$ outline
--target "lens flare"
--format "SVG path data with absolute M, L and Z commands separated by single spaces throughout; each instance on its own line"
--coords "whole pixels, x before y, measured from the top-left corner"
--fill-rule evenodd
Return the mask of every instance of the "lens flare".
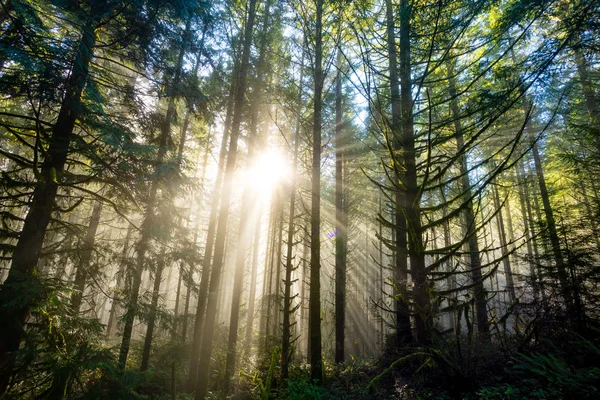
M 283 183 L 286 178 L 290 177 L 290 169 L 289 162 L 284 155 L 274 149 L 270 149 L 257 155 L 252 164 L 243 176 L 244 184 L 251 188 L 256 193 L 266 196 L 270 195 L 271 192 L 278 184 Z

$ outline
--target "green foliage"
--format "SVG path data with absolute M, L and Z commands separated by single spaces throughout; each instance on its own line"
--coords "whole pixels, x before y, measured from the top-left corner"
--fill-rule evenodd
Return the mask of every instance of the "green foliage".
M 112 352 L 98 340 L 104 327 L 96 320 L 72 315 L 70 307 L 70 292 L 61 286 L 55 286 L 50 282 L 45 282 L 46 297 L 32 311 L 32 317 L 36 323 L 31 323 L 24 345 L 17 355 L 18 363 L 26 368 L 21 369 L 13 378 L 13 384 L 8 398 L 37 398 L 46 396 L 51 397 L 68 392 L 72 398 L 87 392 L 89 385 L 106 375 L 114 374 L 117 369 Z
M 515 365 L 507 372 L 511 383 L 503 383 L 496 386 L 485 387 L 477 392 L 480 399 L 596 399 L 600 394 L 600 367 L 589 367 L 577 368 L 555 354 L 533 353 L 529 355 L 519 354 L 515 357 Z
M 280 356 L 281 350 L 279 346 L 276 346 L 273 350 L 265 384 L 262 388 L 262 396 L 263 400 L 267 400 L 270 394 L 273 378 L 274 371 Z
M 279 392 L 277 398 L 285 400 L 327 400 L 342 399 L 346 398 L 342 393 L 338 393 L 335 395 L 331 394 L 326 388 L 312 384 L 306 379 L 298 379 L 296 380 L 291 380 L 287 382 L 286 387 Z

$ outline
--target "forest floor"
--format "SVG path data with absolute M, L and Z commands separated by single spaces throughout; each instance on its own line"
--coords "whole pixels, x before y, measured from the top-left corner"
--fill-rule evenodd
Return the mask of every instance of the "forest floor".
M 290 372 L 290 377 L 284 385 L 274 379 L 271 383 L 271 388 L 268 398 L 288 400 L 338 400 L 399 399 L 408 400 L 425 399 L 442 399 L 448 397 L 442 393 L 414 384 L 410 376 L 404 376 L 407 370 L 400 370 L 392 369 L 382 372 L 375 362 L 353 361 L 336 366 L 326 365 L 326 377 L 322 385 L 316 385 L 311 382 L 308 365 L 294 367 Z M 231 397 L 234 400 L 245 400 L 256 399 L 259 391 L 259 398 L 267 398 L 265 384 L 256 382 L 257 377 L 249 379 L 239 387 L 238 392 Z

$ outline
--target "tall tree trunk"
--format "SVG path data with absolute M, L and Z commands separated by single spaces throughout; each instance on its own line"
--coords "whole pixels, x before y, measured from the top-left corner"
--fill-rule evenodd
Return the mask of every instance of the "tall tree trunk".
M 194 270 L 193 265 L 190 265 L 186 282 L 185 281 L 186 289 L 184 310 L 182 315 L 183 317 L 181 332 L 181 342 L 185 343 L 187 336 L 189 316 L 189 309 L 192 293 L 192 289 L 194 285 Z M 205 198 L 206 175 L 208 163 L 208 159 L 211 152 L 211 134 L 206 139 L 206 140 L 202 164 L 202 171 L 200 179 L 201 191 L 200 197 L 197 201 L 198 206 L 202 204 Z M 197 208 L 197 213 L 194 231 L 194 237 L 193 242 L 195 247 L 198 242 L 200 223 L 200 218 L 201 206 Z M 180 289 L 179 285 L 182 283 L 184 269 L 184 265 L 182 261 L 181 265 L 178 288 L 178 292 Z M 209 250 L 205 248 L 205 255 L 208 254 Z M 176 325 L 174 322 L 174 333 L 176 333 Z M 220 167 L 217 173 L 218 177 L 220 173 Z M 221 153 L 224 154 L 223 147 Z M 176 310 L 180 309 L 176 305 Z M 182 130 L 182 136 L 185 131 Z
M 535 268 L 534 255 L 532 246 L 533 238 L 533 233 L 530 227 L 530 221 L 528 216 L 523 188 L 524 183 L 523 180 L 520 166 L 517 166 L 516 172 L 518 189 L 519 202 L 524 233 L 526 242 L 528 265 L 529 263 L 529 275 L 531 278 L 533 289 L 534 300 L 536 300 L 539 296 L 538 276 Z
M 335 221 L 336 225 L 335 236 L 335 363 L 344 363 L 345 321 L 346 285 L 346 269 L 347 237 L 345 194 L 343 169 L 344 159 L 344 143 L 342 137 L 342 117 L 342 75 L 341 71 L 342 63 L 342 56 L 341 49 L 338 49 L 337 56 L 336 99 L 335 118 L 336 116 L 335 139 L 335 197 L 336 217 Z
M 402 146 L 404 158 L 405 178 L 405 207 L 407 226 L 407 235 L 410 239 L 408 249 L 412 277 L 414 284 L 413 293 L 415 308 L 415 323 L 417 340 L 419 344 L 425 344 L 429 342 L 433 319 L 429 295 L 429 287 L 427 280 L 420 214 L 420 190 L 417 178 L 417 170 L 414 131 L 413 103 L 412 98 L 410 38 L 410 25 L 411 7 L 406 0 L 401 0 L 400 7 L 400 70 L 402 125 Z
M 294 148 L 294 156 L 292 177 L 290 185 L 291 189 L 290 200 L 290 207 L 288 219 L 288 229 L 285 272 L 283 308 L 283 323 L 282 346 L 282 378 L 287 380 L 291 355 L 291 327 L 290 316 L 292 312 L 292 302 L 293 298 L 291 294 L 292 280 L 292 272 L 294 268 L 292 256 L 294 241 L 294 236 L 295 226 L 294 222 L 295 214 L 296 190 L 295 184 L 296 182 L 296 166 L 298 158 L 299 136 L 299 126 L 297 126 Z
M 118 269 L 116 273 L 116 278 L 115 293 L 118 293 L 122 289 L 123 277 L 125 270 L 125 265 L 130 245 L 131 237 L 133 233 L 133 225 L 129 223 L 123 246 Z M 112 338 L 113 332 L 116 327 L 116 321 L 120 300 L 114 296 L 112 302 L 107 325 L 106 338 L 110 340 Z
M 306 314 L 307 304 L 307 292 L 306 288 L 309 271 L 308 265 L 309 249 L 308 241 L 305 236 L 302 241 L 303 246 L 302 267 L 301 296 L 300 318 L 302 326 L 301 334 L 303 338 L 306 351 L 306 362 L 309 362 L 310 353 L 309 324 Z M 305 226 L 303 231 L 308 231 Z
M 500 199 L 497 187 L 492 185 L 494 207 L 497 209 L 497 226 L 499 235 L 502 258 L 506 281 L 506 290 L 508 291 L 510 303 L 514 304 L 516 300 L 513 275 L 509 257 L 508 244 L 504 222 Z
M 239 73 L 236 77 L 234 107 L 230 138 L 230 142 L 224 181 L 217 228 L 215 239 L 215 247 L 210 279 L 206 315 L 200 349 L 200 358 L 204 362 L 198 367 L 196 392 L 195 398 L 199 400 L 205 398 L 208 388 L 208 378 L 217 307 L 217 295 L 219 288 L 225 252 L 225 243 L 233 181 L 233 175 L 236 165 L 238 141 L 242 116 L 243 106 L 245 102 L 246 80 L 249 67 L 250 50 L 254 26 L 256 10 L 256 0 L 250 0 L 248 4 L 248 18 L 244 34 L 244 40 Z
M 202 270 L 200 280 L 200 286 L 197 301 L 196 313 L 194 321 L 194 328 L 190 358 L 187 387 L 188 391 L 194 391 L 196 383 L 196 379 L 198 371 L 198 363 L 206 305 L 208 297 L 210 278 L 210 272 L 217 226 L 222 184 L 225 172 L 224 170 L 227 156 L 227 142 L 228 142 L 233 112 L 235 87 L 236 84 L 235 79 L 230 89 L 225 122 L 224 120 L 223 135 L 219 155 L 217 175 L 212 196 L 211 209 L 205 244 L 205 251 L 202 264 Z
M 322 65 L 322 28 L 323 0 L 315 0 L 316 12 L 314 68 L 313 76 L 314 82 L 314 90 L 313 99 L 314 103 L 313 116 L 313 141 L 312 168 L 311 175 L 312 179 L 311 202 L 311 266 L 309 312 L 309 328 L 311 379 L 317 383 L 321 383 L 323 379 L 322 359 L 321 324 L 320 271 L 321 267 L 320 250 L 320 201 L 321 149 L 322 117 L 323 74 Z
M 378 217 L 378 232 L 379 236 L 378 245 L 378 262 L 379 266 L 378 289 L 378 295 L 383 297 L 384 289 L 384 284 L 385 284 L 383 272 L 383 223 Z M 380 351 L 383 351 L 384 347 L 385 336 L 384 329 L 384 310 L 380 308 L 379 313 L 379 337 Z M 380 187 L 378 194 L 378 215 L 381 216 L 383 211 L 382 204 L 382 196 L 381 192 L 382 190 Z
M 165 266 L 165 250 L 163 249 L 158 261 L 155 274 L 154 284 L 147 328 L 142 355 L 140 370 L 143 371 L 147 370 L 149 362 L 154 329 L 155 329 L 156 317 L 163 271 Z
M 545 275 L 542 267 L 539 249 L 538 245 L 538 241 L 541 237 L 541 232 L 537 233 L 535 219 L 532 211 L 531 198 L 533 197 L 537 203 L 537 197 L 531 195 L 528 178 L 525 173 L 523 168 L 521 172 L 524 184 L 522 185 L 523 189 L 527 219 L 532 238 L 533 256 L 534 254 L 534 262 L 537 266 L 538 289 L 542 296 L 544 303 L 546 299 L 545 286 Z M 521 169 L 522 165 L 520 165 Z
M 282 355 L 282 379 L 288 379 L 289 366 L 292 355 L 291 350 L 291 327 L 290 316 L 294 310 L 292 310 L 292 302 L 293 298 L 291 294 L 292 283 L 292 272 L 294 269 L 292 256 L 294 243 L 296 199 L 297 168 L 300 138 L 303 83 L 304 48 L 303 47 L 300 65 L 299 89 L 298 92 L 296 118 L 296 125 L 294 135 L 294 152 L 292 170 L 292 174 L 290 184 L 290 207 L 288 219 L 288 228 L 285 271 L 283 308 Z
M 71 298 L 71 307 L 75 315 L 79 313 L 80 308 L 90 265 L 97 229 L 99 224 L 102 207 L 102 202 L 96 201 L 93 208 L 86 236 L 84 242 L 80 261 L 77 268 L 74 284 L 74 291 Z
M 487 312 L 487 299 L 482 277 L 482 267 L 477 233 L 477 229 L 475 213 L 473 202 L 472 188 L 470 180 L 462 127 L 460 120 L 460 114 L 457 101 L 457 93 L 453 66 L 450 62 L 448 66 L 449 89 L 449 93 L 451 100 L 450 105 L 453 116 L 457 149 L 461 191 L 463 196 L 465 225 L 463 227 L 463 236 L 467 237 L 468 250 L 470 259 L 470 272 L 473 285 L 477 324 L 477 328 L 480 335 L 487 337 L 489 333 L 489 322 Z
M 184 269 L 184 264 L 182 260 L 179 265 L 179 268 L 177 284 L 176 294 L 174 310 L 173 312 L 174 316 L 172 331 L 172 336 L 174 342 L 177 338 L 178 318 L 180 314 L 181 292 L 182 285 L 183 281 Z
M 453 331 L 457 331 L 457 315 L 460 320 L 460 311 L 456 309 L 457 300 L 456 285 L 456 277 L 453 270 L 453 261 L 454 257 L 449 257 L 446 264 L 446 271 L 448 274 L 446 282 L 448 290 L 452 291 L 448 296 L 448 303 L 451 307 L 449 311 L 449 319 L 450 325 Z M 444 221 L 443 225 L 444 247 L 448 250 L 452 244 L 450 226 L 450 222 L 448 217 L 446 196 L 444 187 L 440 187 L 440 194 L 444 205 L 442 208 L 442 217 Z
M 41 176 L 35 187 L 28 211 L 13 254 L 11 268 L 7 278 L 0 289 L 0 327 L 0 395 L 6 392 L 15 364 L 15 354 L 25 333 L 24 326 L 29 315 L 31 307 L 38 303 L 43 297 L 43 287 L 35 273 L 35 268 L 39 260 L 46 230 L 48 226 L 67 157 L 75 123 L 81 112 L 81 95 L 89 76 L 89 66 L 94 54 L 96 14 L 98 10 L 94 4 L 82 31 L 70 76 L 66 84 L 65 94 L 56 122 L 52 128 L 49 147 L 41 168 Z M 28 287 L 31 289 L 23 293 L 22 287 Z M 19 302 L 13 301 L 18 297 Z
M 280 285 L 282 246 L 283 231 L 284 211 L 284 194 L 281 188 L 276 188 L 273 195 L 274 213 L 275 217 L 272 228 L 272 239 L 270 247 L 268 274 L 269 280 L 266 299 L 266 309 L 264 343 L 264 351 L 271 352 L 270 346 L 276 338 L 279 323 L 280 299 Z
M 120 347 L 119 364 L 121 368 L 125 368 L 128 356 L 135 317 L 138 307 L 138 299 L 143 271 L 146 266 L 146 253 L 149 247 L 154 227 L 155 211 L 157 204 L 159 186 L 163 178 L 164 163 L 168 151 L 171 134 L 171 127 L 176 111 L 174 92 L 180 82 L 186 46 L 186 40 L 189 36 L 191 28 L 191 18 L 187 19 L 183 40 L 179 53 L 174 75 L 168 87 L 168 95 L 170 96 L 164 121 L 161 126 L 159 145 L 155 170 L 140 234 L 140 239 L 137 248 L 137 262 L 133 278 L 127 310 L 124 318 L 125 322 L 122 342 Z
M 394 182 L 395 191 L 394 198 L 395 205 L 394 210 L 394 225 L 393 240 L 395 248 L 394 253 L 394 290 L 396 318 L 396 343 L 399 348 L 411 343 L 412 339 L 408 292 L 407 288 L 408 282 L 407 238 L 406 205 L 405 195 L 402 191 L 401 186 L 405 179 L 400 160 L 402 148 L 402 101 L 398 71 L 394 15 L 392 1 L 386 0 L 386 16 L 388 53 L 390 77 L 392 118 L 391 124 L 392 146 L 394 157 L 394 171 L 397 182 Z
M 572 322 L 578 320 L 578 315 L 573 303 L 573 296 L 571 284 L 562 252 L 552 206 L 551 206 L 540 154 L 539 150 L 530 121 L 528 121 L 526 128 L 532 148 L 532 155 L 541 198 L 552 252 L 556 266 L 557 275 L 559 281 L 561 294 L 565 302 L 568 317 Z M 523 103 L 527 108 L 527 100 L 524 95 Z M 525 115 L 530 114 L 525 108 Z
M 278 336 L 280 325 L 281 312 L 282 308 L 281 299 L 281 273 L 283 264 L 282 261 L 282 253 L 283 237 L 285 213 L 285 194 L 283 188 L 277 188 L 280 208 L 279 209 L 278 226 L 277 230 L 278 234 L 276 241 L 277 249 L 273 265 L 275 269 L 275 287 L 273 295 L 273 300 L 272 304 L 275 318 L 273 326 L 272 336 L 276 343 Z M 269 335 L 270 331 L 268 329 L 267 334 Z
M 268 342 L 268 328 L 270 324 L 271 310 L 270 304 L 273 282 L 273 267 L 274 251 L 276 239 L 275 234 L 278 219 L 279 198 L 274 198 L 271 202 L 271 207 L 268 230 L 267 237 L 267 246 L 265 260 L 263 279 L 263 291 L 261 300 L 262 304 L 261 321 L 259 337 L 264 339 L 263 340 L 261 345 L 266 352 Z
M 243 287 L 244 269 L 250 234 L 248 228 L 251 224 L 251 213 L 258 211 L 251 208 L 256 203 L 252 198 L 252 188 L 246 187 L 243 192 L 241 204 L 240 218 L 235 263 L 234 283 L 233 288 L 229 328 L 228 347 L 226 362 L 224 392 L 228 394 L 231 381 L 234 374 L 237 350 L 240 305 Z M 262 102 L 263 82 L 265 71 L 265 57 L 268 31 L 270 27 L 270 8 L 272 0 L 266 0 L 258 60 L 256 68 L 258 78 L 253 95 L 250 131 L 248 137 L 248 146 L 247 163 L 248 168 L 253 161 L 258 142 L 258 112 Z
M 260 212 L 259 210 L 259 215 L 256 220 L 255 225 L 254 240 L 252 260 L 252 265 L 250 289 L 248 305 L 245 339 L 245 354 L 249 355 L 251 350 L 252 336 L 254 324 L 254 319 L 255 309 L 257 277 L 258 262 L 260 239 L 261 223 Z
M 207 134 L 202 163 L 202 173 L 200 176 L 200 182 L 201 192 L 196 204 L 198 204 L 196 222 L 194 228 L 194 248 L 198 243 L 198 232 L 200 228 L 200 213 L 205 196 L 206 174 L 208 163 L 208 157 L 211 152 L 211 134 Z M 185 343 L 188 327 L 188 315 L 193 285 L 194 287 L 194 266 L 190 265 L 188 277 L 186 281 L 185 308 L 183 314 L 183 322 L 181 332 L 181 341 Z M 189 117 L 191 110 L 188 110 L 185 117 L 181 131 L 181 137 L 179 143 L 179 149 L 177 158 L 180 168 L 182 159 Z M 179 281 L 177 284 L 177 300 L 175 306 L 175 314 L 178 314 L 180 298 L 180 291 L 183 278 L 184 264 L 182 261 L 179 271 Z M 196 76 L 202 50 L 201 49 L 196 60 L 194 76 Z M 177 320 L 173 324 L 173 334 L 175 335 L 177 331 Z M 205 23 L 202 42 L 204 44 L 204 36 L 209 25 Z M 219 177 L 219 171 L 223 165 L 219 164 L 219 170 L 216 172 Z M 221 152 L 221 156 L 225 153 L 222 145 Z M 209 250 L 205 248 L 205 254 L 208 254 Z

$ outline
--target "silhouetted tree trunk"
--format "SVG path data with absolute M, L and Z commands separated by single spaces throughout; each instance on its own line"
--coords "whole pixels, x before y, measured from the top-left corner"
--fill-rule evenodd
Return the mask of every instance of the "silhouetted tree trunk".
M 467 236 L 467 242 L 470 261 L 470 273 L 473 286 L 477 325 L 478 332 L 485 338 L 489 333 L 489 322 L 487 312 L 487 302 L 485 289 L 483 284 L 482 269 L 477 233 L 476 218 L 473 203 L 472 189 L 470 179 L 463 133 L 460 118 L 460 112 L 458 107 L 456 86 L 453 66 L 450 62 L 448 66 L 450 105 L 453 116 L 458 158 L 458 162 L 460 178 L 460 187 L 463 197 L 464 209 L 463 213 L 464 217 L 463 236 Z
M 316 11 L 315 20 L 316 24 L 314 33 L 315 41 L 315 47 L 313 71 L 314 88 L 313 101 L 313 133 L 312 138 L 313 148 L 311 176 L 312 180 L 311 201 L 311 250 L 309 316 L 309 329 L 311 377 L 314 382 L 319 383 L 323 381 L 322 357 L 321 328 L 320 267 L 321 269 L 320 248 L 321 244 L 320 239 L 320 194 L 321 156 L 322 108 L 323 75 L 322 64 L 322 28 L 323 0 L 315 0 Z
M 235 367 L 237 348 L 240 306 L 243 287 L 244 270 L 247 250 L 250 237 L 250 233 L 247 228 L 250 224 L 254 203 L 252 196 L 252 188 L 246 187 L 243 192 L 241 203 L 240 220 L 239 224 L 232 298 L 228 342 L 228 348 L 226 360 L 224 392 L 228 394 Z M 258 110 L 262 103 L 263 81 L 265 73 L 265 57 L 267 42 L 267 35 L 269 30 L 270 8 L 272 0 L 266 0 L 258 60 L 256 68 L 258 78 L 253 93 L 250 131 L 248 138 L 247 164 L 248 168 L 253 161 L 258 139 Z
M 155 273 L 154 285 L 152 294 L 152 298 L 150 307 L 148 323 L 145 337 L 140 370 L 143 371 L 147 370 L 149 362 L 154 329 L 155 327 L 161 283 L 162 281 L 162 275 L 165 265 L 165 251 L 163 248 L 162 253 L 159 257 Z
M 407 286 L 408 282 L 407 237 L 405 208 L 406 210 L 405 196 L 400 187 L 405 179 L 404 172 L 399 161 L 402 144 L 402 100 L 400 91 L 398 71 L 394 15 L 392 0 L 386 0 L 386 13 L 387 39 L 390 82 L 392 118 L 391 125 L 392 145 L 394 153 L 394 172 L 397 182 L 394 182 L 395 191 L 394 196 L 394 225 L 392 239 L 395 247 L 394 254 L 394 290 L 396 318 L 396 343 L 398 347 L 406 346 L 412 342 L 409 302 Z
M 342 58 L 341 50 L 338 48 L 337 57 L 336 98 L 336 103 L 335 114 L 336 118 L 335 139 L 335 204 L 336 208 L 335 265 L 335 363 L 344 363 L 345 321 L 346 285 L 346 263 L 347 243 L 346 208 L 343 167 L 345 161 L 343 136 L 342 129 L 342 76 L 341 69 Z
M 401 88 L 402 134 L 402 144 L 405 173 L 405 206 L 408 242 L 408 251 L 410 262 L 411 276 L 414 282 L 413 293 L 415 309 L 415 324 L 417 341 L 420 345 L 429 343 L 432 323 L 431 307 L 429 297 L 429 287 L 427 280 L 424 254 L 423 235 L 421 224 L 420 191 L 417 179 L 417 169 L 415 147 L 411 73 L 410 32 L 411 7 L 406 0 L 401 0 L 399 12 L 400 18 L 400 68 L 399 73 Z
M 256 0 L 250 0 L 248 4 L 247 21 L 244 33 L 242 54 L 238 76 L 234 78 L 237 82 L 234 86 L 235 90 L 234 107 L 230 137 L 229 151 L 226 168 L 215 241 L 214 253 L 209 286 L 209 293 L 199 358 L 203 362 L 198 367 L 195 398 L 201 400 L 205 398 L 208 388 L 208 378 L 217 307 L 217 295 L 219 290 L 225 250 L 225 244 L 234 172 L 236 164 L 238 141 L 242 116 L 243 106 L 245 102 L 246 80 L 249 67 L 250 50 L 255 19 L 256 9 Z
M 573 322 L 579 319 L 578 312 L 580 311 L 575 309 L 571 283 L 569 279 L 561 248 L 558 234 L 554 217 L 554 212 L 551 205 L 543 169 L 540 153 L 531 123 L 528 120 L 526 129 L 531 146 L 532 156 L 533 156 L 534 166 L 546 221 L 547 231 L 550 242 L 552 252 L 556 266 L 557 275 L 560 285 L 560 290 L 565 303 L 568 317 Z M 524 94 L 523 101 L 525 116 L 529 115 L 526 96 Z
M 0 395 L 6 392 L 15 364 L 15 353 L 19 348 L 24 332 L 24 326 L 31 309 L 43 296 L 42 284 L 35 275 L 35 268 L 39 260 L 46 230 L 48 226 L 59 186 L 69 151 L 74 125 L 83 108 L 81 104 L 81 95 L 89 76 L 89 66 L 94 54 L 96 21 L 98 9 L 94 4 L 81 33 L 70 76 L 65 85 L 65 95 L 56 122 L 52 128 L 49 146 L 41 168 L 41 175 L 35 186 L 21 232 L 11 259 L 11 268 L 7 278 L 0 288 L 0 319 L 0 389 Z M 30 290 L 23 292 L 22 287 L 29 287 Z M 11 301 L 19 296 L 20 302 Z
M 298 96 L 296 106 L 296 125 L 294 135 L 294 148 L 292 170 L 292 174 L 290 182 L 290 207 L 288 219 L 288 228 L 285 271 L 283 307 L 282 346 L 282 379 L 288 379 L 289 366 L 292 355 L 291 348 L 291 326 L 290 317 L 294 310 L 292 310 L 292 302 L 294 297 L 291 293 L 292 283 L 292 272 L 294 268 L 292 257 L 293 253 L 295 226 L 296 195 L 297 169 L 300 138 L 303 83 L 304 48 L 303 47 L 300 65 L 300 71 Z
M 272 234 L 272 240 L 270 248 L 270 253 L 268 275 L 269 282 L 268 287 L 268 292 L 266 298 L 266 317 L 264 341 L 264 345 L 265 351 L 270 352 L 269 346 L 272 341 L 271 338 L 277 334 L 278 324 L 277 322 L 280 309 L 279 304 L 279 283 L 281 267 L 282 240 L 284 211 L 284 198 L 281 190 L 278 186 L 274 191 L 273 198 L 275 217 Z
M 302 338 L 303 336 L 306 352 L 306 361 L 309 362 L 310 353 L 309 324 L 306 313 L 307 307 L 307 292 L 306 288 L 309 277 L 308 259 L 309 255 L 309 251 L 308 238 L 304 237 L 302 241 L 303 250 L 302 257 L 302 266 L 301 297 L 300 318 L 302 325 Z M 302 230 L 308 231 L 305 226 Z
M 248 304 L 248 308 L 245 338 L 245 349 L 244 354 L 249 355 L 250 353 L 252 340 L 252 336 L 254 324 L 254 318 L 255 310 L 257 277 L 258 261 L 260 240 L 261 222 L 260 215 L 256 220 L 255 225 L 254 240 L 252 261 L 252 265 L 250 289 Z
M 509 257 L 508 244 L 504 222 L 500 199 L 497 187 L 492 185 L 494 207 L 498 210 L 496 218 L 499 235 L 502 259 L 503 263 L 506 281 L 506 290 L 508 291 L 510 303 L 513 305 L 516 299 L 513 275 Z
M 261 317 L 259 333 L 259 340 L 262 340 L 260 344 L 265 352 L 268 344 L 268 328 L 270 321 L 271 313 L 270 304 L 270 296 L 272 292 L 273 278 L 273 264 L 275 243 L 276 239 L 275 234 L 277 222 L 279 202 L 277 198 L 274 198 L 271 202 L 271 207 L 267 235 L 267 245 L 263 275 L 263 284 L 261 302 Z
M 115 293 L 118 293 L 122 288 L 123 281 L 125 270 L 125 265 L 127 261 L 127 254 L 129 250 L 131 238 L 133 231 L 133 225 L 129 223 L 123 246 L 118 269 L 116 273 Z M 106 335 L 107 339 L 111 339 L 113 332 L 116 327 L 116 319 L 120 303 L 120 299 L 116 298 L 116 294 L 115 294 L 111 306 L 107 328 Z
M 453 291 L 448 294 L 448 305 L 451 306 L 449 313 L 449 319 L 450 325 L 454 331 L 458 334 L 456 331 L 458 327 L 457 322 L 457 315 L 459 320 L 460 318 L 459 312 L 456 308 L 456 300 L 457 294 L 455 290 L 456 288 L 456 277 L 452 270 L 454 270 L 453 263 L 454 257 L 449 257 L 446 263 L 446 271 L 448 274 L 446 282 L 449 291 Z M 443 206 L 442 208 L 443 228 L 444 246 L 446 249 L 450 249 L 452 244 L 451 236 L 450 223 L 448 216 L 447 204 L 445 192 L 445 188 L 441 186 L 440 191 Z
M 96 201 L 93 208 L 86 236 L 84 240 L 83 247 L 79 264 L 78 264 L 74 282 L 74 291 L 71 298 L 71 307 L 75 315 L 79 313 L 86 282 L 89 271 L 90 265 L 97 229 L 99 224 L 102 207 L 102 202 Z
M 273 295 L 273 300 L 270 304 L 273 308 L 273 313 L 275 317 L 274 323 L 272 327 L 272 336 L 275 342 L 279 339 L 280 325 L 281 313 L 282 307 L 281 300 L 281 275 L 283 263 L 282 261 L 283 237 L 285 213 L 285 194 L 283 188 L 279 187 L 276 190 L 278 194 L 280 207 L 279 211 L 278 226 L 277 230 L 278 234 L 276 242 L 277 246 L 277 250 L 273 266 L 275 269 L 275 289 Z M 267 334 L 271 333 L 268 329 Z
M 379 237 L 378 244 L 378 262 L 379 266 L 378 289 L 378 294 L 383 297 L 384 291 L 384 286 L 385 284 L 383 272 L 383 224 L 378 217 L 378 233 Z M 379 338 L 380 350 L 383 350 L 385 346 L 384 345 L 385 336 L 384 331 L 384 321 L 385 323 L 384 314 L 385 310 L 381 309 L 379 311 Z M 381 216 L 383 211 L 382 204 L 382 200 L 381 187 L 378 193 L 378 215 Z
M 217 175 L 212 196 L 211 209 L 205 244 L 205 251 L 202 264 L 202 270 L 200 280 L 200 285 L 194 322 L 194 328 L 190 358 L 187 387 L 188 391 L 192 392 L 195 388 L 198 369 L 198 363 L 206 305 L 208 294 L 210 278 L 210 272 L 216 232 L 222 185 L 227 154 L 227 145 L 230 130 L 234 104 L 235 80 L 230 89 L 225 121 L 224 120 L 223 135 L 219 155 Z
M 124 369 L 128 356 L 135 317 L 138 307 L 138 300 L 143 271 L 146 266 L 146 254 L 153 234 L 155 214 L 155 209 L 157 205 L 159 186 L 163 178 L 163 166 L 170 145 L 171 127 L 176 111 L 174 92 L 180 82 L 186 46 L 186 38 L 190 35 L 191 23 L 191 18 L 187 19 L 183 40 L 179 53 L 174 75 L 168 87 L 170 96 L 164 121 L 161 125 L 161 129 L 157 159 L 154 176 L 152 181 L 143 222 L 140 231 L 140 239 L 137 246 L 137 264 L 134 272 L 130 294 L 124 319 L 125 323 L 119 358 L 119 366 Z

